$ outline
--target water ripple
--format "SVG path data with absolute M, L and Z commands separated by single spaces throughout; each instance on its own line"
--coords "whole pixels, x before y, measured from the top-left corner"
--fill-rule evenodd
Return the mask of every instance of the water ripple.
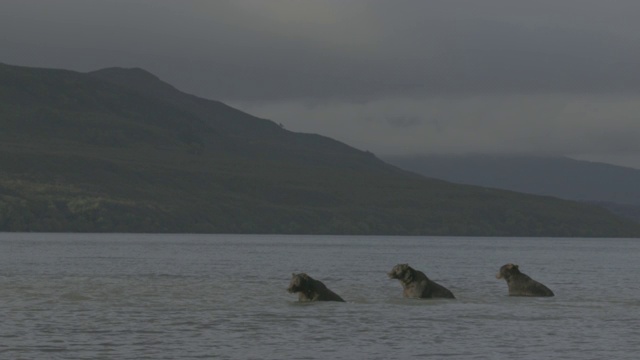
M 151 235 L 126 235 L 127 242 L 114 235 L 76 234 L 59 238 L 54 234 L 20 235 L 19 241 L 4 233 L 0 240 L 0 356 L 9 359 L 326 359 L 450 358 L 461 359 L 530 359 L 553 358 L 574 359 L 634 359 L 640 346 L 639 290 L 630 274 L 620 283 L 618 275 L 634 273 L 635 256 L 640 248 L 636 241 L 607 239 L 607 247 L 599 246 L 595 239 L 556 240 L 462 239 L 370 237 L 286 237 L 162 236 L 156 243 Z M 425 300 L 403 299 L 400 284 L 387 278 L 385 273 L 397 262 L 409 262 L 454 291 L 458 300 Z M 505 284 L 493 277 L 498 266 L 508 261 L 520 262 L 521 268 L 556 291 L 557 297 L 546 299 L 507 297 Z M 307 271 L 345 298 L 348 303 L 300 303 L 285 290 L 292 272 Z M 560 242 L 562 254 L 554 250 Z

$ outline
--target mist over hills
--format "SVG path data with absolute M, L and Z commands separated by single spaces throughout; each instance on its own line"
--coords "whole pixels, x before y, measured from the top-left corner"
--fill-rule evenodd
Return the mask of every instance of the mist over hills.
M 456 184 L 417 175 L 385 163 L 372 154 L 320 135 L 290 132 L 272 121 L 255 117 L 218 102 L 183 93 L 142 69 L 109 68 L 89 73 L 0 65 L 0 231 L 176 232 L 205 233 L 383 234 L 511 236 L 640 236 L 640 225 L 621 218 L 597 206 L 558 199 Z
M 596 203 L 616 213 L 640 221 L 640 170 L 607 164 L 560 157 L 513 155 L 480 155 L 389 156 L 382 157 L 389 162 L 401 168 L 427 176 L 457 183 L 549 196 L 584 202 Z

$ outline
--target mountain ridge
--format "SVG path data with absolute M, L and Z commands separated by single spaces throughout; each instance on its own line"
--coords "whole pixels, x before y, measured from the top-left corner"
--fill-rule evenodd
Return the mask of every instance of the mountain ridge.
M 596 203 L 614 212 L 640 221 L 640 189 L 637 185 L 640 181 L 640 170 L 632 168 L 597 162 L 573 159 L 565 157 L 512 155 L 497 155 L 479 154 L 475 155 L 388 156 L 382 156 L 383 159 L 408 171 L 413 171 L 422 175 L 456 183 L 502 189 L 532 194 L 549 196 L 578 201 Z
M 0 124 L 4 130 L 0 136 L 0 231 L 176 232 L 219 233 L 380 234 L 411 235 L 550 236 L 640 236 L 640 226 L 616 216 L 599 207 L 557 199 L 461 185 L 423 177 L 384 162 L 374 155 L 321 135 L 293 133 L 272 121 L 258 118 L 213 100 L 202 99 L 182 92 L 141 70 L 111 69 L 89 73 L 0 65 Z

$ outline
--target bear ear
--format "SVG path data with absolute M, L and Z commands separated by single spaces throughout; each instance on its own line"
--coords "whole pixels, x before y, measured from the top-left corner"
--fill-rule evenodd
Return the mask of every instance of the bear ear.
M 518 269 L 519 269 L 519 266 L 515 264 L 513 264 L 513 268 Z

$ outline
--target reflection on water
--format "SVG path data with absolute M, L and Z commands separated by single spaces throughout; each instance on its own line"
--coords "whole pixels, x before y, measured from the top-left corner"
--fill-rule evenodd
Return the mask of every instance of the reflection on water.
M 0 234 L 0 359 L 186 359 L 209 358 L 232 359 L 335 359 L 444 358 L 530 359 L 551 358 L 574 359 L 635 359 L 640 345 L 640 290 L 638 286 L 637 259 L 640 241 L 628 239 L 553 239 L 285 236 L 32 234 Z M 399 282 L 387 278 L 386 272 L 398 262 L 408 263 L 455 293 L 457 300 L 404 300 Z M 519 264 L 522 271 L 550 287 L 557 295 L 552 298 L 508 298 L 506 283 L 493 277 L 500 266 L 510 261 Z M 343 297 L 348 303 L 300 303 L 286 289 L 292 272 L 307 272 Z

